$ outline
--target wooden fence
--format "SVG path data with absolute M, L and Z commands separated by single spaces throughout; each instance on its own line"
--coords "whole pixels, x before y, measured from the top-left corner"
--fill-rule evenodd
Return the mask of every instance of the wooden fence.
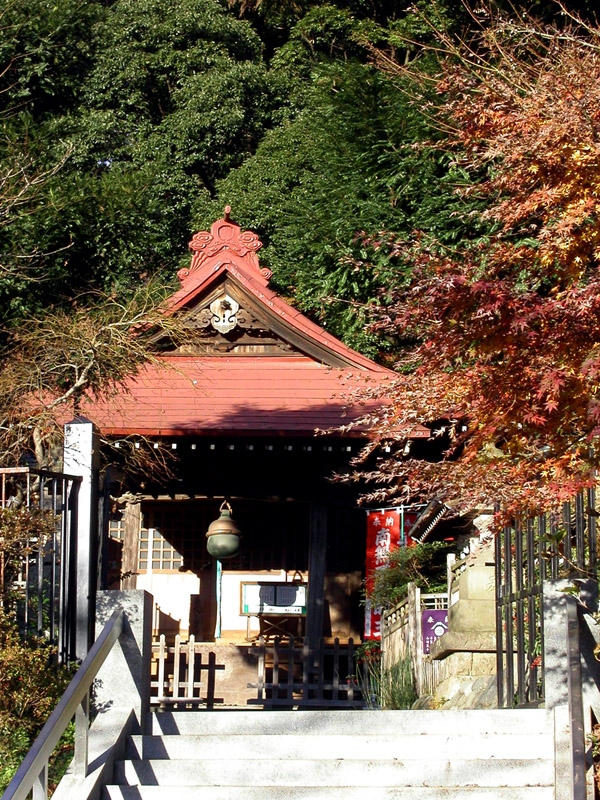
M 448 554 L 447 559 L 447 579 L 448 607 L 454 605 L 459 599 L 459 580 L 460 576 L 466 569 L 470 558 L 470 554 L 458 560 L 455 554 Z
M 196 643 L 194 635 L 190 635 L 188 642 L 182 642 L 180 635 L 176 635 L 173 647 L 166 644 L 165 634 L 161 634 L 158 643 L 153 643 L 152 649 L 154 658 L 156 662 L 156 680 L 151 680 L 151 704 L 157 705 L 192 705 L 207 702 L 201 691 L 203 684 L 201 679 L 202 671 L 210 668 L 209 663 L 203 664 L 200 649 L 200 645 Z
M 293 637 L 288 640 L 275 639 L 267 644 L 261 636 L 258 642 L 249 649 L 249 654 L 257 659 L 257 683 L 248 683 L 248 688 L 256 689 L 257 695 L 248 703 L 268 707 L 300 707 L 361 708 L 365 705 L 355 676 L 355 649 L 352 639 L 342 645 L 337 638 L 331 646 L 321 640 L 317 648 L 309 648 L 307 644 L 298 643 Z M 206 645 L 195 641 L 193 634 L 184 642 L 178 634 L 173 645 L 168 645 L 164 633 L 153 645 L 154 668 L 151 683 L 151 705 L 193 707 L 199 704 L 211 705 L 214 701 L 214 684 L 216 670 L 224 668 L 217 664 L 214 652 L 206 653 Z
M 422 620 L 422 612 L 427 609 L 448 609 L 448 593 L 430 594 L 424 593 L 412 582 L 408 588 L 408 597 L 393 608 L 385 612 L 383 617 L 382 652 L 382 666 L 385 671 L 409 655 L 416 688 L 418 696 L 433 694 L 439 680 L 440 662 L 431 659 L 423 654 Z
M 272 644 L 267 644 L 262 636 L 251 652 L 258 656 L 258 682 L 248 686 L 257 689 L 257 699 L 252 702 L 268 707 L 273 707 L 364 708 L 364 703 L 355 675 L 355 649 L 352 638 L 345 644 L 340 644 L 339 639 L 335 639 L 333 645 L 325 645 L 321 638 L 318 648 L 311 648 L 306 644 L 298 644 L 292 636 L 286 641 L 275 639 Z

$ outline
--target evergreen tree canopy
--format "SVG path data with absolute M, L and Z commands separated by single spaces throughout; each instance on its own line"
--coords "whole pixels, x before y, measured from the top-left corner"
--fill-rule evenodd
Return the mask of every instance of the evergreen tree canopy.
M 36 201 L 14 208 L 3 229 L 6 262 L 0 281 L 0 300 L 13 316 L 37 310 L 43 303 L 92 287 L 126 289 L 142 277 L 163 269 L 171 278 L 186 248 L 192 229 L 191 219 L 208 204 L 216 180 L 234 167 L 254 148 L 270 118 L 271 106 L 260 40 L 248 22 L 238 20 L 216 0 L 182 0 L 173 4 L 162 0 L 120 1 L 81 12 L 95 19 L 92 26 L 70 25 L 66 49 L 93 54 L 58 67 L 68 102 L 60 103 L 60 110 L 50 115 L 40 87 L 53 84 L 53 69 L 38 54 L 47 39 L 44 29 L 38 29 L 39 40 L 21 42 L 22 52 L 28 48 L 38 57 L 37 65 L 22 70 L 19 84 L 5 93 L 12 108 L 4 127 L 5 153 L 15 161 L 15 152 L 47 171 L 69 154 L 59 174 L 49 177 L 37 193 Z M 27 254 L 38 254 L 34 284 L 21 268 L 18 259 Z M 17 32 L 30 34 L 30 28 L 23 24 Z M 15 65 L 22 57 L 14 54 Z
M 153 275 L 172 282 L 194 231 L 207 227 L 228 203 L 238 223 L 256 230 L 264 241 L 263 263 L 274 271 L 274 284 L 296 304 L 350 344 L 375 357 L 398 359 L 416 391 L 394 398 L 398 418 L 410 412 L 422 421 L 447 417 L 456 436 L 447 458 L 468 457 L 490 481 L 489 455 L 500 452 L 496 473 L 507 486 L 506 458 L 527 452 L 531 464 L 555 447 L 554 478 L 583 468 L 583 449 L 570 450 L 576 430 L 587 448 L 598 414 L 592 393 L 596 372 L 595 337 L 592 293 L 597 249 L 595 95 L 588 76 L 595 76 L 598 33 L 594 25 L 568 29 L 569 10 L 542 0 L 534 7 L 540 23 L 502 2 L 471 11 L 457 0 L 412 5 L 356 0 L 262 0 L 229 6 L 220 0 L 11 0 L 0 16 L 0 301 L 6 330 L 33 316 L 42 323 L 49 303 L 65 311 L 81 291 L 105 291 L 122 303 Z M 406 467 L 400 458 L 381 480 L 406 490 Z M 500 52 L 490 56 L 492 43 L 509 41 L 512 64 L 507 66 Z M 416 486 L 432 488 L 445 472 L 437 467 Z M 546 332 L 566 330 L 566 335 L 547 347 Z M 1 341 L 18 350 L 18 338 L 6 331 Z M 480 24 L 479 39 L 464 32 L 475 21 Z M 510 328 L 510 308 L 518 320 L 519 332 Z M 509 387 L 498 411 L 499 385 Z M 589 0 L 580 0 L 578 11 L 589 14 Z M 551 442 L 544 437 L 549 430 L 562 432 Z M 510 363 L 508 341 L 519 356 Z M 579 362 L 564 355 L 575 348 Z

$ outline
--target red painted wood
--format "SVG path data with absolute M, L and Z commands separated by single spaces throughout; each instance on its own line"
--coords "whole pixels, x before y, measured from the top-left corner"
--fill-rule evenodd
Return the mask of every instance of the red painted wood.
M 241 230 L 240 226 L 230 220 L 227 206 L 224 219 L 218 220 L 212 225 L 210 233 L 205 231 L 195 234 L 190 244 L 193 254 L 190 267 L 179 271 L 178 276 L 182 284 L 181 288 L 165 303 L 169 313 L 195 305 L 218 283 L 222 281 L 225 273 L 242 286 L 270 315 L 275 316 L 300 333 L 315 341 L 334 354 L 348 361 L 348 366 L 381 374 L 391 374 L 387 370 L 344 344 L 283 300 L 267 285 L 272 272 L 260 268 L 256 252 L 262 245 L 255 233 Z

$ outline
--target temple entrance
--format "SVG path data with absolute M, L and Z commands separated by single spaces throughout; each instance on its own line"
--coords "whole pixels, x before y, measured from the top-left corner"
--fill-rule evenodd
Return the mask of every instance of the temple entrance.
M 395 373 L 346 346 L 277 295 L 269 285 L 271 271 L 259 265 L 257 252 L 262 245 L 255 233 L 241 230 L 226 207 L 224 217 L 192 238 L 190 267 L 177 271 L 181 286 L 165 303 L 165 310 L 180 317 L 186 336 L 171 338 L 167 326 L 155 332 L 158 361 L 148 365 L 113 397 L 84 403 L 81 410 L 119 447 L 123 437 L 135 448 L 149 447 L 177 455 L 172 477 L 161 481 L 149 469 L 107 491 L 115 501 L 110 526 L 107 580 L 109 585 L 150 590 L 155 600 L 154 629 L 158 647 L 174 646 L 175 638 L 188 642 L 188 663 L 203 655 L 196 647 L 208 645 L 215 684 L 220 673 L 241 671 L 258 636 L 270 640 L 289 633 L 316 658 L 320 644 L 361 638 L 360 590 L 365 558 L 364 513 L 356 509 L 357 488 L 330 481 L 333 473 L 346 471 L 353 456 L 363 447 L 367 433 L 359 419 L 378 412 Z M 206 531 L 226 499 L 244 535 L 239 557 L 218 564 L 206 551 Z M 219 662 L 217 647 L 234 647 L 241 660 L 235 667 Z M 410 438 L 427 442 L 430 430 L 416 424 Z M 190 666 L 187 691 L 195 691 L 197 679 Z M 181 678 L 174 660 L 174 682 Z M 180 649 L 172 657 L 183 663 Z M 356 392 L 368 392 L 357 402 Z
M 235 519 L 243 532 L 242 546 L 237 556 L 219 563 L 208 554 L 206 547 L 206 530 L 219 513 L 219 501 L 204 500 L 143 502 L 142 507 L 142 524 L 140 532 L 137 588 L 144 588 L 154 595 L 156 608 L 155 633 L 179 632 L 182 636 L 192 634 L 200 641 L 222 640 L 241 644 L 258 635 L 260 628 L 245 600 L 251 584 L 307 584 L 309 528 L 308 509 L 305 504 L 293 502 L 286 503 L 264 502 L 241 499 L 233 502 Z
M 232 500 L 234 516 L 242 531 L 241 550 L 236 557 L 218 564 L 206 551 L 206 531 L 210 522 L 218 516 L 219 500 L 144 500 L 136 507 L 126 506 L 116 512 L 111 523 L 110 581 L 114 584 L 120 574 L 128 588 L 145 589 L 153 595 L 155 604 L 153 629 L 156 635 L 194 635 L 198 641 L 241 643 L 255 640 L 261 633 L 268 638 L 289 634 L 303 639 L 308 598 L 311 508 L 308 502 L 275 502 L 240 499 Z M 331 508 L 329 516 L 325 558 L 322 634 L 327 638 L 360 637 L 360 585 L 364 560 L 364 514 L 356 509 Z M 304 602 L 296 609 L 296 600 L 282 587 L 305 587 Z M 135 566 L 126 557 L 133 549 L 138 551 Z M 262 607 L 256 603 L 256 591 L 261 597 Z M 132 531 L 131 519 L 138 526 Z
M 361 590 L 365 553 L 365 513 L 352 506 L 345 489 L 327 486 L 316 470 L 305 472 L 303 485 L 288 452 L 281 444 L 278 451 L 268 449 L 260 459 L 254 454 L 255 473 L 249 472 L 248 490 L 256 489 L 256 475 L 265 475 L 267 458 L 275 496 L 259 497 L 230 496 L 233 516 L 242 531 L 240 552 L 233 558 L 219 562 L 207 552 L 206 530 L 218 516 L 223 496 L 200 497 L 188 482 L 178 492 L 150 494 L 119 505 L 113 511 L 109 529 L 109 578 L 113 585 L 147 590 L 154 598 L 153 631 L 153 693 L 156 705 L 187 707 L 249 706 L 275 695 L 268 686 L 273 681 L 286 684 L 283 699 L 297 700 L 291 682 L 302 683 L 302 675 L 308 671 L 308 636 L 312 631 L 310 650 L 324 648 L 321 660 L 339 675 L 342 658 L 344 674 L 352 673 L 353 659 L 346 647 L 359 644 L 362 625 Z M 315 686 L 324 676 L 323 669 L 311 670 Z M 219 470 L 219 458 L 211 451 L 214 460 L 213 481 Z M 230 484 L 240 489 L 234 473 L 230 475 Z M 314 503 L 306 495 L 318 496 L 322 502 Z M 231 452 L 222 444 L 223 453 Z

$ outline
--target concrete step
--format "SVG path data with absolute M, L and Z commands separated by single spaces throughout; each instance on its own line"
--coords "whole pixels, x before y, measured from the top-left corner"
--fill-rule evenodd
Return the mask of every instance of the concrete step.
M 103 791 L 103 800 L 178 800 L 554 800 L 554 787 L 481 787 L 465 786 L 456 788 L 418 787 L 389 788 L 381 787 L 360 787 L 350 786 L 330 788 L 304 786 L 292 787 L 283 786 L 263 787 L 192 787 L 170 786 L 124 786 L 108 785 Z
M 303 733 L 312 735 L 387 734 L 420 736 L 431 734 L 458 736 L 462 735 L 509 734 L 535 735 L 552 730 L 552 723 L 544 709 L 498 710 L 395 711 L 344 710 L 334 711 L 203 711 L 157 712 L 150 714 L 148 733 L 155 735 L 196 734 L 244 734 L 248 733 L 282 735 Z
M 501 759 L 549 759 L 553 757 L 553 739 L 550 733 L 525 734 L 519 732 L 511 734 L 481 734 L 462 736 L 437 733 L 425 736 L 385 734 L 322 734 L 318 735 L 294 734 L 236 734 L 230 735 L 220 734 L 165 736 L 129 736 L 125 755 L 126 759 L 175 759 L 205 760 L 230 759 L 233 752 L 237 760 L 261 760 L 266 754 L 271 759 L 283 758 L 298 759 L 370 759 L 393 760 L 424 759 L 424 751 L 435 754 L 436 759 L 490 760 Z
M 128 737 L 126 759 L 115 764 L 114 782 L 103 790 L 103 800 L 236 800 L 456 800 L 554 800 L 554 751 L 552 718 L 543 709 L 487 711 L 282 711 L 156 712 L 148 720 L 153 735 Z
M 115 764 L 114 783 L 128 785 L 257 787 L 301 786 L 324 787 L 462 787 L 551 786 L 554 781 L 554 766 L 551 760 L 501 759 L 482 761 L 461 759 L 449 760 L 439 759 L 436 753 L 429 749 L 424 741 L 424 760 L 361 760 L 357 759 L 327 760 L 261 758 L 260 764 L 231 758 L 227 761 L 211 759 L 200 761 L 138 760 L 120 761 Z

